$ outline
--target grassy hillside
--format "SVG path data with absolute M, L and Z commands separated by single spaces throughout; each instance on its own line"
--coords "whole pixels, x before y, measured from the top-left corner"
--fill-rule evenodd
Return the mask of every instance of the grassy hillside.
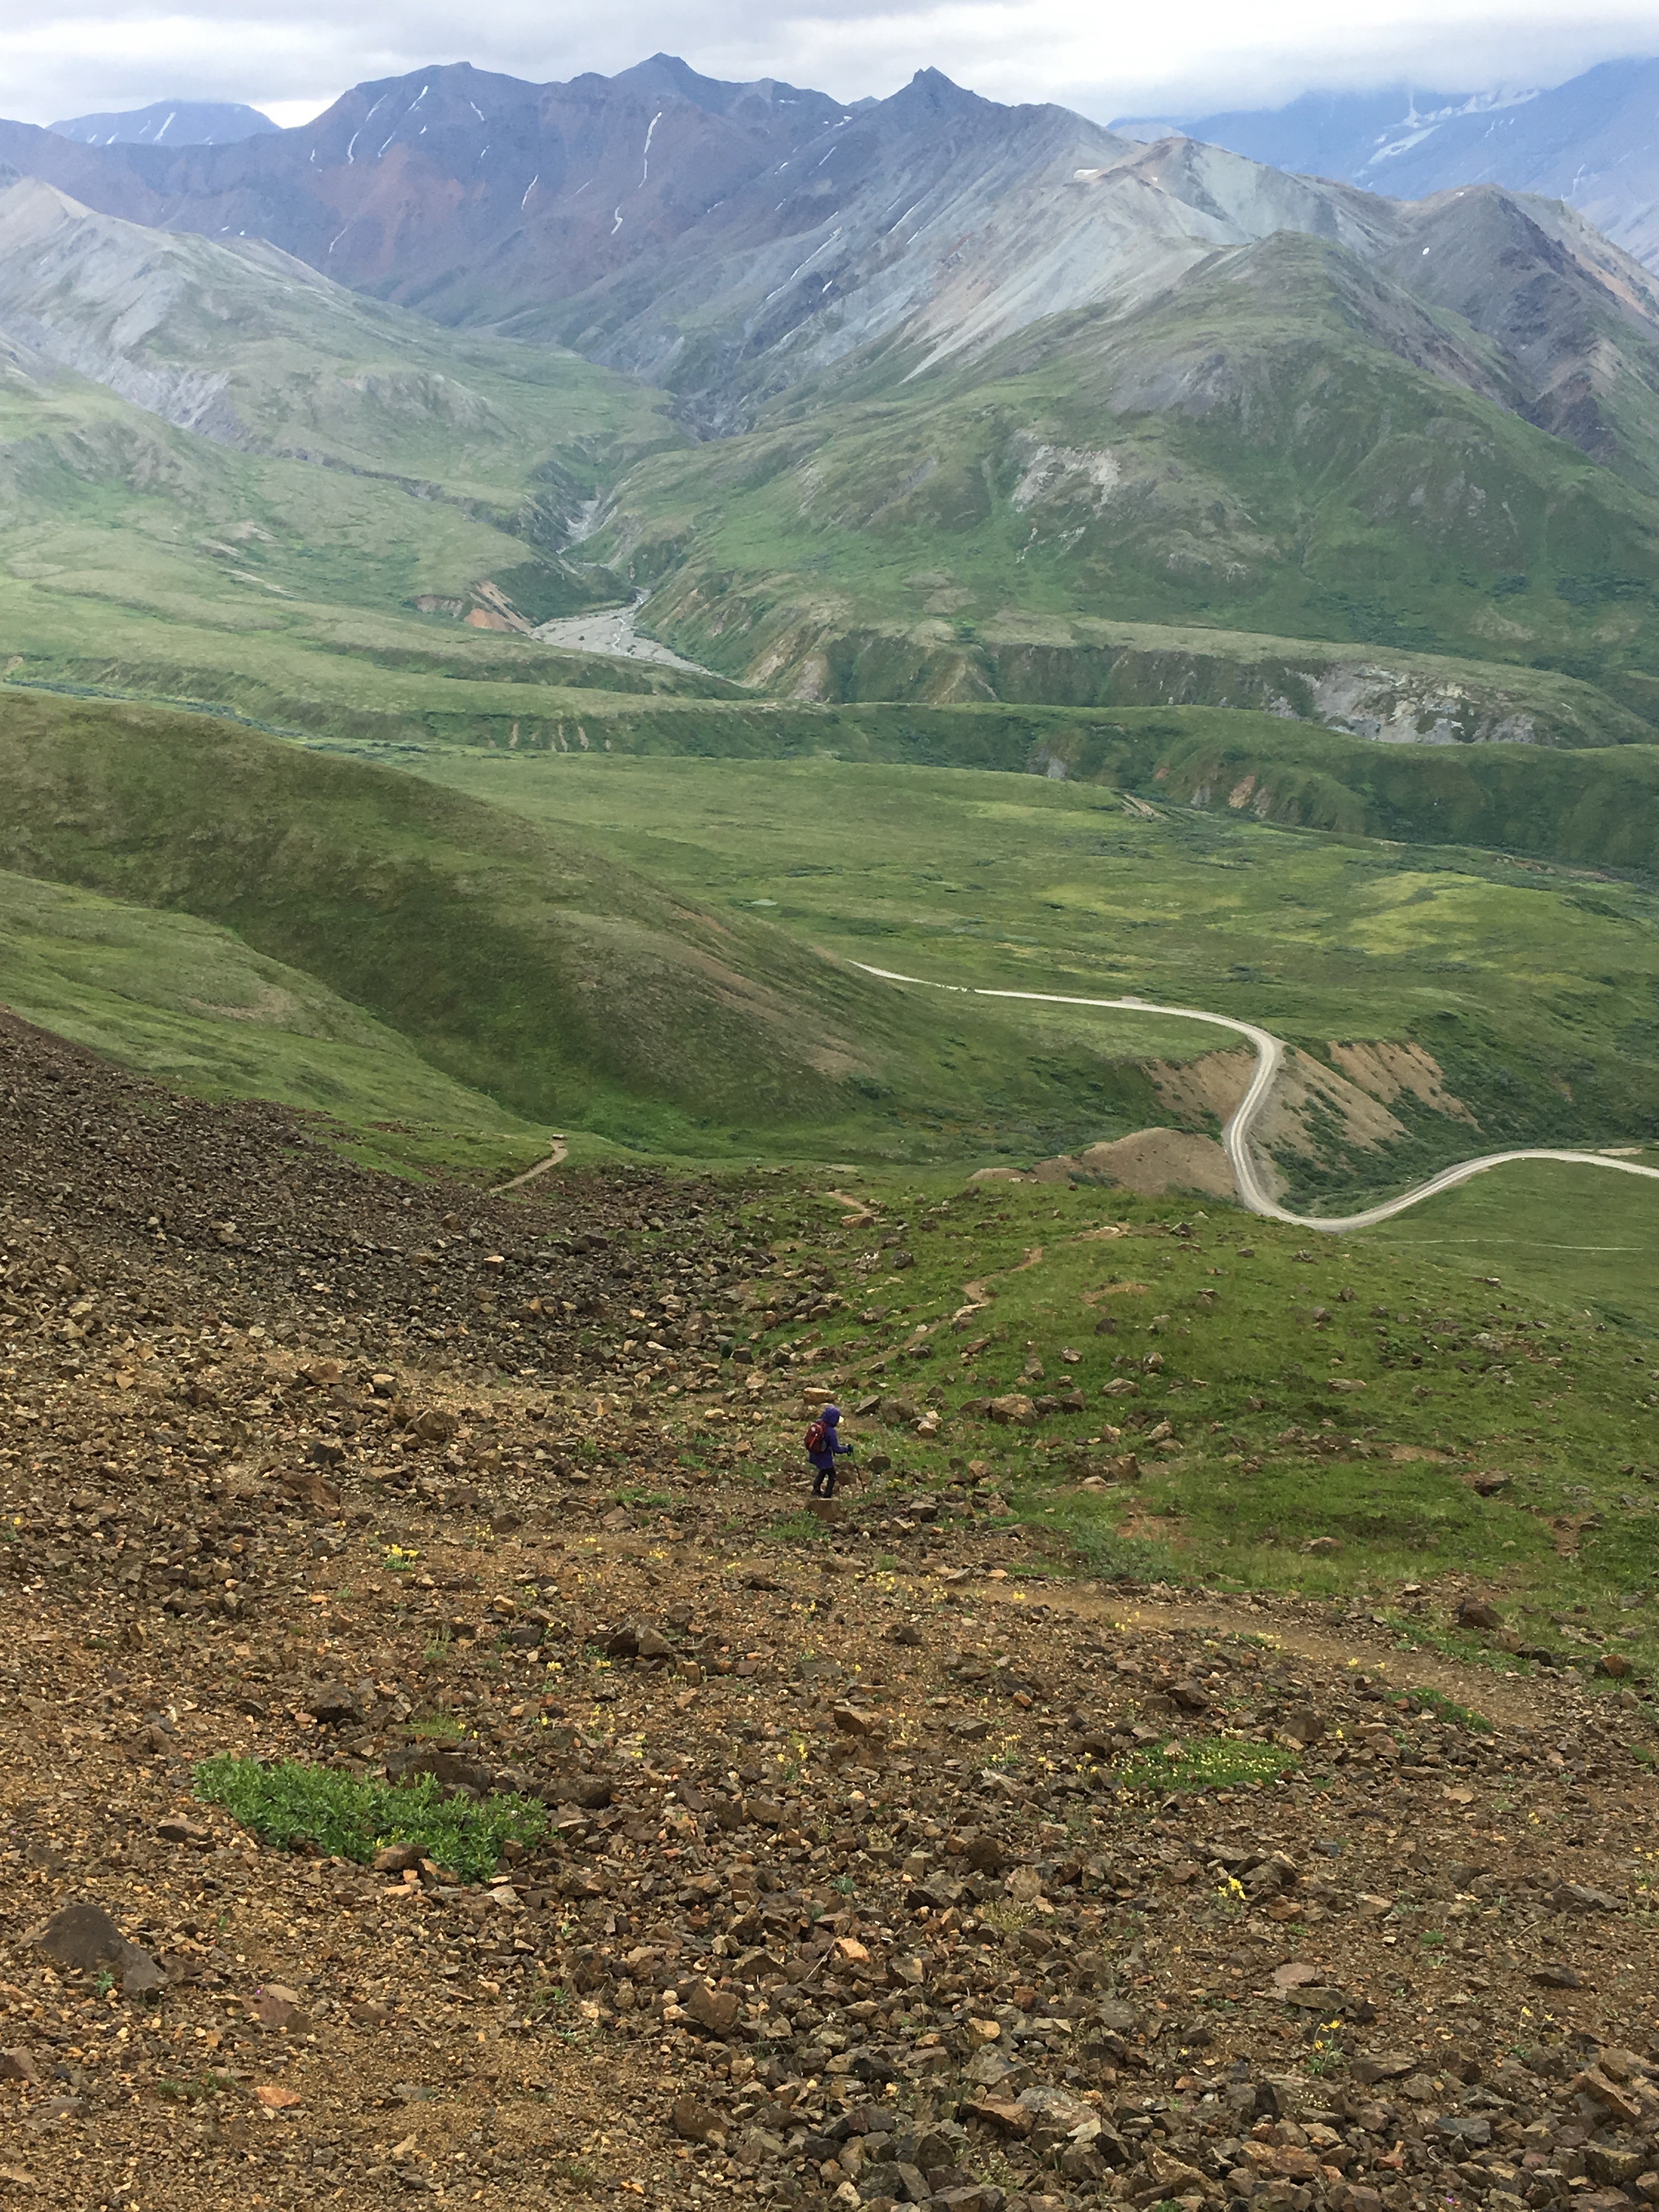
M 209 1097 L 258 1097 L 320 1114 L 365 1156 L 394 1163 L 434 1164 L 498 1177 L 527 1165 L 549 1150 L 550 1134 L 429 1066 L 398 1032 L 342 1000 L 305 972 L 256 953 L 231 932 L 179 914 L 128 904 L 58 884 L 0 873 L 0 1001 L 30 1021 L 172 1086 Z
M 979 1187 L 883 1175 L 850 1185 L 875 1208 L 875 1219 L 840 1228 L 828 1194 L 781 1195 L 772 1222 L 803 1251 L 827 1255 L 850 1310 L 818 1322 L 754 1312 L 753 1356 L 808 1386 L 819 1377 L 854 1408 L 861 1460 L 885 1450 L 908 1488 L 918 1475 L 957 1484 L 943 1509 L 1024 1530 L 1004 1556 L 1012 1577 L 1065 1555 L 1100 1572 L 1185 1578 L 1212 1589 L 1284 1588 L 1365 1595 L 1406 1644 L 1437 1642 L 1500 1666 L 1529 1663 L 1442 1626 L 1412 1600 L 1436 1576 L 1462 1574 L 1502 1595 L 1516 1643 L 1589 1668 L 1603 1648 L 1649 1662 L 1659 1656 L 1650 1594 L 1659 1464 L 1652 1448 L 1653 1336 L 1584 1311 L 1578 1297 L 1515 1279 L 1480 1246 L 1408 1253 L 1390 1232 L 1316 1239 L 1209 1202 L 1182 1206 L 1050 1186 Z M 1046 1403 L 1030 1426 L 989 1418 L 989 1400 L 1014 1392 Z M 1659 1193 L 1633 1186 L 1629 1225 L 1651 1245 L 1659 1224 Z M 885 1265 L 896 1231 L 915 1263 L 902 1273 Z M 940 1417 L 935 1437 L 915 1431 L 924 1408 Z
M 702 1156 L 739 1151 L 930 1157 L 1008 1141 L 1046 1150 L 1144 1124 L 1155 1102 L 1139 1066 L 1064 1038 L 1036 1053 L 1012 1014 L 964 1026 L 947 1004 L 908 1009 L 884 988 L 754 914 L 707 909 L 683 888 L 605 858 L 586 836 L 550 828 L 375 765 L 327 758 L 204 718 L 0 694 L 0 867 L 212 922 L 396 1030 L 429 1066 L 533 1123 L 572 1124 L 632 1146 Z
M 1394 1187 L 1486 1143 L 1646 1140 L 1655 1128 L 1659 910 L 1646 890 L 1463 850 L 1355 843 L 1230 811 L 1127 813 L 1115 790 L 1077 781 L 860 762 L 434 751 L 412 757 L 428 780 L 304 751 L 209 720 L 0 693 L 0 865 L 123 902 L 118 930 L 52 902 L 13 912 L 3 990 L 29 1016 L 207 1091 L 254 1091 L 325 1106 L 360 1124 L 380 1118 L 471 1127 L 479 1093 L 509 1116 L 682 1154 L 1026 1162 L 1170 1120 L 1213 1129 L 1214 1114 L 1160 1095 L 1146 1064 L 1186 1062 L 1231 1042 L 1195 1025 L 895 990 L 848 965 L 858 960 L 951 981 L 1102 995 L 1136 993 L 1262 1020 L 1329 1066 L 1332 1041 L 1412 1039 L 1434 1056 L 1480 1127 L 1397 1098 L 1392 1137 L 1333 1126 L 1279 1152 L 1291 1192 L 1320 1205 Z M 249 1028 L 222 1008 L 264 1002 L 264 983 L 301 1008 Z M 203 946 L 231 965 L 223 988 L 188 984 Z M 204 939 L 174 939 L 182 915 L 212 927 Z M 427 1097 L 438 1076 L 465 1092 Z
M 1187 803 L 1370 837 L 1468 843 L 1591 868 L 1604 867 L 1659 879 L 1659 749 L 1632 746 L 1570 754 L 1496 745 L 1405 750 L 1355 740 L 1338 732 L 1274 726 L 1266 718 L 1164 712 L 1097 726 L 1085 738 L 1075 726 L 1055 747 L 1069 766 Z
M 337 726 L 366 732 L 356 743 L 403 761 L 454 743 L 495 754 L 604 753 L 706 760 L 870 763 L 921 769 L 980 769 L 1096 784 L 1163 803 L 1370 839 L 1460 845 L 1659 879 L 1659 748 L 1640 745 L 1566 750 L 1502 744 L 1388 745 L 1250 709 L 1192 706 L 1118 707 L 1098 710 L 971 703 L 860 705 L 702 699 L 669 693 L 696 680 L 671 676 L 655 696 L 570 689 L 537 690 L 535 659 L 502 643 L 493 670 L 434 654 L 406 672 L 410 701 L 401 743 L 369 712 L 340 713 Z M 386 675 L 394 656 L 364 647 L 368 683 L 402 679 Z M 515 689 L 507 680 L 516 664 L 526 680 Z M 478 640 L 479 654 L 496 652 L 495 641 Z M 635 681 L 655 683 L 663 672 L 643 671 Z M 431 762 L 425 771 L 443 777 L 450 769 Z
M 1366 1241 L 1384 1247 L 1415 1273 L 1425 1265 L 1498 1275 L 1506 1291 L 1570 1310 L 1580 1319 L 1659 1338 L 1659 1188 L 1635 1179 L 1544 1163 L 1523 1164 L 1477 1179 L 1364 1234 Z M 1641 1156 L 1648 1165 L 1659 1164 L 1650 1150 Z
M 574 1125 L 630 1145 L 685 1153 L 1028 1161 L 1170 1119 L 1214 1126 L 1159 1097 L 1142 1067 L 1227 1044 L 1200 1029 L 891 991 L 839 963 L 858 959 L 949 981 L 1105 995 L 1133 992 L 1262 1020 L 1328 1065 L 1334 1040 L 1413 1039 L 1437 1059 L 1480 1131 L 1403 1098 L 1380 1144 L 1339 1127 L 1280 1158 L 1292 1192 L 1319 1205 L 1400 1184 L 1485 1142 L 1641 1141 L 1655 1135 L 1655 904 L 1638 886 L 1401 835 L 1518 826 L 1543 847 L 1601 844 L 1615 821 L 1633 859 L 1652 860 L 1651 755 L 1460 747 L 1410 754 L 1232 712 L 1160 710 L 1103 721 L 1048 711 L 783 708 L 624 694 L 597 695 L 586 753 L 435 749 L 400 756 L 428 781 L 311 754 L 210 721 L 0 691 L 4 866 L 225 928 L 405 1041 L 425 1065 L 533 1125 Z M 310 1076 L 173 1027 L 192 1018 L 171 998 L 166 1049 L 196 1084 L 304 1097 Z M 386 1115 L 443 1119 L 410 1094 L 402 1066 L 388 1073 Z M 1115 780 L 1152 797 L 1153 820 L 1125 812 Z M 1283 829 L 1257 816 L 1330 821 L 1342 835 Z M 57 965 L 61 1019 L 89 1019 Z M 1000 760 L 1067 769 L 1066 778 L 999 772 Z M 619 748 L 702 742 L 714 757 Z M 952 757 L 989 763 L 974 775 L 943 769 Z M 44 985 L 27 1009 L 52 1024 Z M 420 664 L 388 672 L 417 690 Z
M 1492 349 L 1450 314 L 1428 315 L 1409 344 L 1396 326 L 1401 304 L 1376 277 L 1327 241 L 1284 236 L 1231 257 L 1134 313 L 1086 313 L 1036 327 L 967 369 L 948 368 L 863 399 L 787 406 L 788 418 L 743 437 L 648 460 L 628 481 L 597 544 L 621 568 L 663 585 L 659 618 L 684 651 L 726 671 L 812 684 L 833 696 L 891 696 L 891 661 L 933 657 L 935 688 L 954 647 L 1017 640 L 1024 626 L 1082 616 L 1465 657 L 1584 677 L 1644 720 L 1656 707 L 1649 617 L 1659 574 L 1659 518 L 1642 492 L 1470 386 L 1435 373 L 1435 334 L 1476 365 Z M 958 696 L 1003 694 L 991 655 L 957 654 Z M 1014 696 L 1082 698 L 1079 689 Z
M 1099 995 L 1139 994 L 1258 1020 L 1324 1060 L 1333 1040 L 1414 1039 L 1436 1058 L 1480 1128 L 1395 1103 L 1409 1137 L 1373 1152 L 1341 1139 L 1286 1169 L 1309 1200 L 1396 1187 L 1448 1159 L 1507 1143 L 1639 1139 L 1658 1135 L 1659 902 L 1651 891 L 1544 866 L 1527 870 L 1482 852 L 1362 842 L 1265 825 L 1247 812 L 1127 814 L 1115 792 L 1043 778 L 817 760 L 765 763 L 593 756 L 536 760 L 424 755 L 421 771 L 524 816 L 588 836 L 653 881 L 732 913 L 760 912 L 806 944 L 945 982 Z M 1129 1051 L 1122 1017 L 1054 1012 L 1042 1018 L 1073 1048 Z M 1007 1016 L 975 1000 L 959 1006 L 961 1033 Z M 1003 1131 L 981 1158 L 1033 1157 L 1024 1139 Z M 906 1018 L 925 1022 L 932 994 L 906 993 Z

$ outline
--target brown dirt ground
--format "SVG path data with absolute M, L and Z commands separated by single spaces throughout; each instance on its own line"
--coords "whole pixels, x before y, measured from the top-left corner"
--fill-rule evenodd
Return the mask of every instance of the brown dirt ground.
M 1108 2203 L 1401 2212 L 1462 2204 L 1630 2212 L 1659 2199 L 1653 1820 L 1659 1802 L 1633 1710 L 1575 1678 L 1524 1680 L 1395 1650 L 1379 1625 L 1295 1601 L 1079 1583 L 987 1492 L 854 1492 L 814 1544 L 773 1534 L 799 1392 L 714 1357 L 732 1310 L 825 1295 L 744 1242 L 734 1188 L 630 1174 L 546 1178 L 520 1203 L 370 1176 L 338 1160 L 293 1114 L 182 1102 L 9 1019 L 0 1022 L 0 2187 L 64 2208 L 379 2206 L 413 2195 L 504 2207 L 931 2202 L 950 2212 L 1030 2212 Z M 521 1790 L 549 1808 L 548 1832 L 482 1886 L 264 1847 L 195 1794 L 197 1762 L 223 1753 L 317 1764 L 349 1780 L 424 1757 L 450 1788 Z M 156 1966 L 153 1991 L 56 1964 L 33 1937 L 76 1900 L 96 1901 Z

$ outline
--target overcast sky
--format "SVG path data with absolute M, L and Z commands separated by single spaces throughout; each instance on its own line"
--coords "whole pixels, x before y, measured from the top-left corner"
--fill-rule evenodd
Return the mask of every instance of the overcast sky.
M 540 81 L 622 68 L 659 49 L 678 52 L 706 74 L 732 78 L 776 76 L 846 98 L 888 93 L 930 64 L 991 98 L 1059 100 L 1097 117 L 1277 103 L 1310 88 L 1374 86 L 1402 81 L 1437 89 L 1509 88 L 1559 81 L 1598 60 L 1659 52 L 1659 0 L 1602 0 L 1583 11 L 1553 0 L 1378 0 L 1349 9 L 1320 0 L 1188 0 L 1179 8 L 1103 7 L 1098 0 L 948 0 L 880 10 L 863 0 L 822 0 L 793 12 L 773 0 L 708 0 L 694 11 L 651 0 L 614 0 L 605 10 L 550 9 L 546 0 L 499 0 L 470 22 L 447 0 L 249 0 L 243 6 L 167 7 L 155 0 L 39 0 L 34 7 L 0 9 L 0 113 L 38 122 L 179 97 L 246 100 L 288 125 L 305 120 L 354 82 L 455 59 Z

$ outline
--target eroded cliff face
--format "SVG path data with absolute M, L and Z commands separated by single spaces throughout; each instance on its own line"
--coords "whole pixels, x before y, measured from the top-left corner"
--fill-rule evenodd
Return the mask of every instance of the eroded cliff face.
M 1282 1198 L 1298 1169 L 1328 1159 L 1334 1153 L 1380 1155 L 1413 1133 L 1392 1108 L 1406 1099 L 1478 1131 L 1480 1125 L 1466 1103 L 1446 1090 L 1440 1063 L 1413 1041 L 1382 1040 L 1331 1043 L 1328 1065 L 1301 1048 L 1288 1052 L 1270 1104 L 1255 1128 L 1252 1149 L 1273 1194 Z M 1178 1190 L 1226 1199 L 1237 1195 L 1231 1168 L 1215 1135 L 1242 1103 L 1255 1070 L 1255 1054 L 1245 1047 L 1210 1053 L 1184 1062 L 1150 1061 L 1142 1067 L 1172 1126 L 1154 1127 L 1039 1162 L 1022 1172 L 1041 1182 L 1098 1182 L 1151 1197 Z
M 1474 1128 L 1480 1127 L 1468 1105 L 1444 1089 L 1443 1072 L 1430 1053 L 1413 1042 L 1386 1040 L 1330 1044 L 1329 1066 L 1301 1048 L 1288 1052 L 1270 1104 L 1257 1127 L 1257 1144 L 1269 1152 L 1310 1157 L 1322 1147 L 1313 1125 L 1334 1121 L 1345 1145 L 1369 1151 L 1404 1139 L 1407 1130 L 1391 1108 L 1406 1097 Z M 1243 1100 L 1255 1069 L 1255 1055 L 1248 1048 L 1210 1054 L 1182 1063 L 1152 1062 L 1145 1069 L 1161 1102 L 1177 1121 L 1187 1127 L 1225 1122 Z
M 861 621 L 849 595 L 785 579 L 777 595 L 726 587 L 726 576 L 687 569 L 667 574 L 650 601 L 650 627 L 723 672 L 802 700 L 840 703 L 883 700 L 945 705 L 985 702 L 1103 709 L 1173 706 L 1227 707 L 1255 710 L 1395 744 L 1578 746 L 1651 741 L 1649 725 L 1585 682 L 1531 669 L 1449 663 L 1426 655 L 1372 656 L 1353 646 L 1093 622 L 1004 620 L 988 635 L 963 637 L 946 614 L 881 628 Z M 1276 804 L 1272 787 L 1205 768 L 1175 771 L 1169 794 L 1195 805 L 1225 802 L 1270 816 Z M 1060 779 L 1094 775 L 1099 764 L 1083 731 L 1045 734 L 1030 757 L 1033 771 Z

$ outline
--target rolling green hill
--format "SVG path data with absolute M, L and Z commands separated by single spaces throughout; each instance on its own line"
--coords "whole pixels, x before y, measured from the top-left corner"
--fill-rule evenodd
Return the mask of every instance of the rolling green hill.
M 753 913 L 708 908 L 679 885 L 608 860 L 588 835 L 534 822 L 377 765 L 335 759 L 201 717 L 0 691 L 0 869 L 226 929 L 265 961 L 282 963 L 403 1040 L 427 1066 L 528 1124 L 571 1126 L 638 1148 L 699 1157 L 760 1152 L 929 1158 L 1014 1141 L 1043 1151 L 1146 1121 L 1157 1102 L 1138 1061 L 1147 1048 L 1190 1054 L 1192 1039 L 1159 1036 L 1104 1055 L 1085 1042 L 1050 1036 L 1033 1052 L 1031 1027 L 1011 1013 L 964 1028 L 947 1005 L 906 1008 L 884 987 Z M 23 971 L 35 1018 L 52 1027 L 51 988 L 73 1012 L 79 987 L 118 988 L 118 948 L 103 977 L 95 961 L 53 955 L 58 985 L 47 988 L 38 944 Z M 208 1088 L 239 1087 L 216 1046 Z
M 1654 919 L 1650 892 L 1583 864 L 1609 852 L 1640 876 L 1659 874 L 1659 758 L 1651 748 L 1385 747 L 1259 714 L 1164 708 L 1104 718 L 1048 709 L 799 707 L 621 693 L 587 695 L 587 750 L 459 747 L 433 739 L 392 757 L 427 780 L 312 753 L 214 721 L 0 689 L 0 866 L 154 911 L 194 916 L 319 988 L 362 1032 L 301 1024 L 301 1036 L 394 1052 L 381 1085 L 321 1069 L 327 1054 L 222 1021 L 210 993 L 160 988 L 115 1022 L 129 956 L 76 930 L 42 963 L 51 931 L 38 915 L 0 969 L 0 994 L 38 1019 L 206 1090 L 251 1090 L 328 1107 L 359 1127 L 387 1115 L 468 1128 L 501 1113 L 669 1152 L 1028 1162 L 1162 1121 L 1215 1127 L 1158 1094 L 1146 1063 L 1191 1060 L 1213 1041 L 1146 1021 L 899 997 L 840 964 L 857 959 L 961 981 L 1170 998 L 1264 1021 L 1328 1066 L 1333 1039 L 1413 1041 L 1436 1058 L 1488 1142 L 1645 1141 L 1655 1131 Z M 1319 1206 L 1391 1190 L 1479 1146 L 1469 1127 L 1406 1103 L 1384 1142 L 1354 1146 L 1341 1131 L 1282 1160 L 1292 1192 Z M 471 1107 L 436 1111 L 402 1055 L 464 1086 Z M 197 954 L 145 933 L 155 981 Z M 444 686 L 418 664 L 401 674 L 411 692 Z
M 1318 1204 L 1391 1189 L 1483 1144 L 1653 1139 L 1659 973 L 1652 895 L 1635 887 L 1467 849 L 1366 842 L 1263 823 L 1249 809 L 1125 811 L 1115 785 L 878 761 L 431 751 L 412 757 L 428 780 L 313 753 L 203 718 L 0 693 L 0 866 L 12 872 L 0 995 L 34 1018 L 201 1090 L 258 1092 L 319 1106 L 359 1128 L 386 1119 L 533 1137 L 550 1124 L 670 1153 L 1027 1163 L 1160 1122 L 1214 1129 L 1214 1115 L 1158 1091 L 1156 1067 L 1189 1062 L 1227 1042 L 1179 1024 L 896 992 L 848 964 L 861 961 L 952 981 L 1104 995 L 1137 993 L 1261 1019 L 1329 1068 L 1334 1039 L 1412 1042 L 1432 1055 L 1478 1126 L 1397 1099 L 1381 1140 L 1340 1127 L 1292 1141 L 1279 1160 L 1292 1193 Z M 1437 761 L 1556 775 L 1609 757 L 1463 748 Z M 965 709 L 926 718 L 969 726 L 1006 718 Z M 1329 748 L 1386 762 L 1399 755 L 1330 738 Z M 119 903 L 76 908 L 47 883 Z M 190 981 L 202 963 L 224 968 L 222 988 Z
M 423 1061 L 406 1039 L 296 969 L 258 954 L 232 932 L 176 912 L 155 909 L 11 873 L 0 873 L 0 1001 L 27 1019 L 169 1085 L 204 1097 L 270 1098 L 326 1117 L 325 1125 L 368 1158 L 398 1165 L 436 1164 L 496 1176 L 520 1170 L 547 1152 L 551 1136 Z
M 1521 1198 L 1540 1206 L 1532 1235 L 1511 1218 L 1494 1242 L 1411 1243 L 1406 1218 L 1392 1230 L 1322 1240 L 1216 1206 L 1040 1186 L 981 1188 L 884 1174 L 854 1186 L 887 1224 L 903 1221 L 916 1265 L 902 1276 L 862 1269 L 866 1310 L 811 1323 L 779 1312 L 757 1335 L 757 1360 L 836 1376 L 840 1396 L 860 1404 L 859 1447 L 886 1451 L 909 1478 L 981 1473 L 1014 1508 L 1037 1555 L 1009 1552 L 1012 1575 L 1070 1556 L 1073 1571 L 1225 1589 L 1296 1588 L 1311 1595 L 1354 1592 L 1407 1649 L 1439 1646 L 1499 1668 L 1528 1665 L 1423 1605 L 1422 1585 L 1459 1574 L 1504 1593 L 1522 1643 L 1589 1669 L 1602 1643 L 1650 1668 L 1659 1650 L 1650 1602 L 1655 1503 L 1652 1269 L 1640 1255 L 1644 1319 L 1622 1323 L 1586 1293 L 1586 1267 L 1550 1274 L 1549 1245 L 1571 1230 L 1567 1170 L 1552 1189 L 1532 1170 Z M 1645 1185 L 1620 1231 L 1600 1217 L 1572 1241 L 1601 1246 L 1601 1292 L 1659 1218 L 1659 1192 Z M 806 1190 L 785 1216 L 794 1251 L 834 1243 L 832 1200 Z M 1045 1412 L 1027 1425 L 988 1418 L 990 1401 L 1006 1393 L 1042 1401 Z M 982 1302 L 965 1326 L 951 1326 L 970 1275 Z M 939 1413 L 937 1438 L 918 1437 L 913 1408 Z M 1537 1265 L 1512 1266 L 1523 1243 Z

